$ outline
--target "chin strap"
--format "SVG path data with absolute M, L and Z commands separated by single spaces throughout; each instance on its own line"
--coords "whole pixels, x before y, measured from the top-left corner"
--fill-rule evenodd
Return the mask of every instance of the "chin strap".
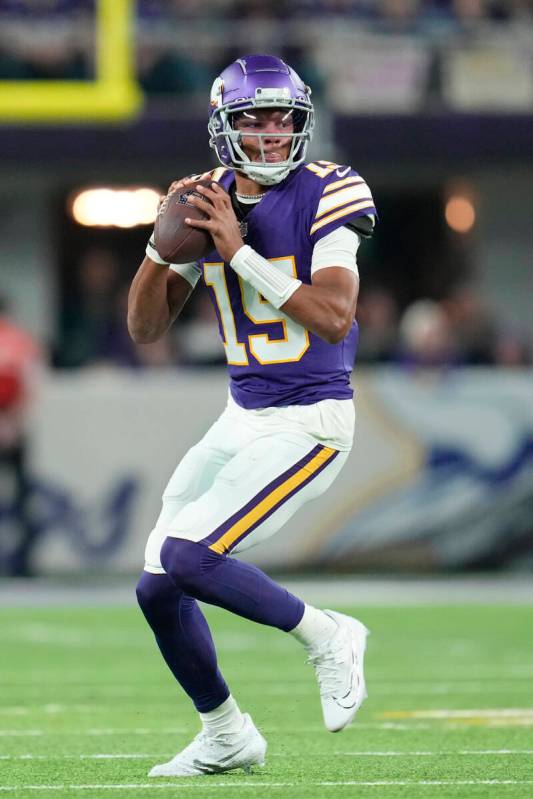
M 266 186 L 270 186 L 278 184 L 288 176 L 291 170 L 288 166 L 284 165 L 279 167 L 264 167 L 251 164 L 244 164 L 238 168 L 249 177 L 260 185 Z

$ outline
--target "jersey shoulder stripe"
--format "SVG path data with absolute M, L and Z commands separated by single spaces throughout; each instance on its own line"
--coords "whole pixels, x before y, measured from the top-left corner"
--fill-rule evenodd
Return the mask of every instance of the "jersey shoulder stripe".
M 368 187 L 362 180 L 361 184 L 347 186 L 322 196 L 318 206 L 315 221 L 329 212 L 346 204 L 360 201 L 364 199 L 373 204 L 373 200 Z
M 366 213 L 375 217 L 376 211 L 371 191 L 365 180 L 349 166 L 332 164 L 327 167 L 327 174 L 324 174 L 317 199 L 316 211 L 311 219 L 309 232 L 310 236 L 335 222 L 334 227 L 345 224 L 348 220 Z M 319 165 L 324 162 L 315 162 Z M 330 231 L 325 230 L 323 235 Z
M 329 184 L 324 188 L 323 193 L 324 195 L 332 191 L 338 190 L 344 186 L 351 184 L 363 184 L 366 182 L 359 176 L 352 175 L 354 176 L 347 177 Z
M 375 210 L 374 207 L 373 200 L 362 200 L 361 202 L 352 204 L 344 207 L 324 217 L 313 224 L 310 230 L 310 235 L 312 235 L 321 228 L 343 217 L 351 218 L 355 213 L 367 210 L 370 213 Z

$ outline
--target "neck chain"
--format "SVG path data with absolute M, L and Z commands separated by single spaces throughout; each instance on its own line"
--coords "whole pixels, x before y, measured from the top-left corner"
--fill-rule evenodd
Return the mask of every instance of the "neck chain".
M 262 199 L 265 193 L 255 194 L 242 194 L 236 191 L 236 196 L 239 201 L 246 203 L 252 202 L 256 202 Z

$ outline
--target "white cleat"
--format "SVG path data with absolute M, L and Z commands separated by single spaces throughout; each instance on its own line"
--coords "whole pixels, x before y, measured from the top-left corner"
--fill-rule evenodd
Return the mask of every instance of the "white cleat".
M 364 656 L 368 631 L 362 623 L 351 617 L 329 610 L 323 611 L 334 620 L 338 626 L 331 638 L 316 649 L 310 649 L 308 662 L 314 665 L 319 686 L 324 722 L 327 729 L 332 732 L 340 731 L 351 722 L 367 695 L 364 674 Z
M 149 773 L 148 777 L 184 777 L 220 773 L 241 768 L 249 774 L 253 765 L 263 766 L 267 747 L 266 741 L 256 728 L 248 714 L 244 714 L 244 726 L 239 732 L 228 735 L 209 736 L 203 729 L 186 748 L 180 752 L 169 762 L 154 766 Z

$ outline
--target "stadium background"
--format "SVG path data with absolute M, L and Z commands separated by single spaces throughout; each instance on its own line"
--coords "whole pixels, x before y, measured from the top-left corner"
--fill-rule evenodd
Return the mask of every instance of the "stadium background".
M 532 263 L 531 198 L 533 171 L 533 4 L 527 0 L 195 0 L 0 0 L 0 790 L 16 799 L 41 795 L 101 798 L 175 795 L 190 788 L 203 799 L 221 789 L 228 799 L 283 793 L 294 799 L 334 796 L 517 797 L 531 796 L 533 491 Z M 209 425 L 225 402 L 226 378 L 214 317 L 200 290 L 164 342 L 136 347 L 125 332 L 125 297 L 150 232 L 157 196 L 174 178 L 209 167 L 205 101 L 213 76 L 241 52 L 266 51 L 284 56 L 313 88 L 319 126 L 310 156 L 353 165 L 371 184 L 381 217 L 374 238 L 360 247 L 360 350 L 354 378 L 359 419 L 356 447 L 340 478 L 325 497 L 299 514 L 285 531 L 249 555 L 309 602 L 358 615 L 371 629 L 368 663 L 369 700 L 341 738 L 323 732 L 315 683 L 290 638 L 208 607 L 223 671 L 243 709 L 249 710 L 269 741 L 269 761 L 261 774 L 224 776 L 201 784 L 146 782 L 147 770 L 188 743 L 198 727 L 189 702 L 175 688 L 134 601 L 134 585 L 163 486 L 176 461 Z
M 213 76 L 242 51 L 270 51 L 284 56 L 313 88 L 319 125 L 311 156 L 353 165 L 371 184 L 381 213 L 376 236 L 361 248 L 360 348 L 355 376 L 360 418 L 357 447 L 340 480 L 324 501 L 299 515 L 290 532 L 252 555 L 260 563 L 280 569 L 393 569 L 531 568 L 532 521 L 531 462 L 532 255 L 530 190 L 533 168 L 533 27 L 530 2 L 383 0 L 379 2 L 210 2 L 101 2 L 1 0 L 0 5 L 0 241 L 1 293 L 11 305 L 11 315 L 41 346 L 43 370 L 35 381 L 27 438 L 26 530 L 32 554 L 14 564 L 20 511 L 7 474 L 0 499 L 0 565 L 4 572 L 136 571 L 167 474 L 223 406 L 226 388 L 214 315 L 200 290 L 166 340 L 151 346 L 134 346 L 125 329 L 126 294 L 150 231 L 157 196 L 174 178 L 215 164 L 207 146 L 206 99 Z M 96 187 L 110 190 L 92 204 L 78 195 Z

